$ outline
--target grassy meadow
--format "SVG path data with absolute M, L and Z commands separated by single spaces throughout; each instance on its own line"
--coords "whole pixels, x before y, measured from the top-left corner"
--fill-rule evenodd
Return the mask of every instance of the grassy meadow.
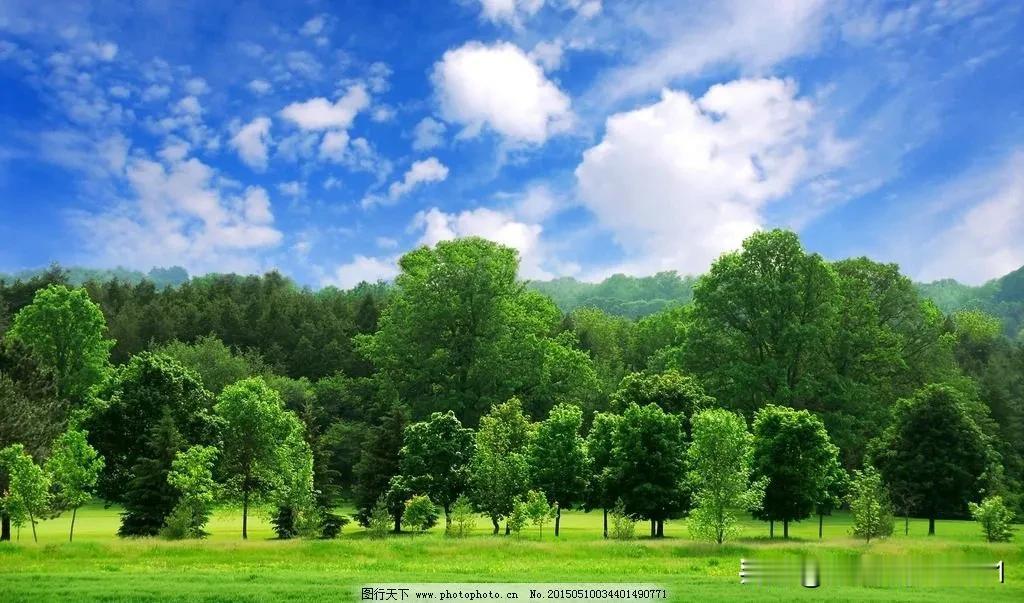
M 74 543 L 67 543 L 69 514 L 38 525 L 39 543 L 33 543 L 30 529 L 22 528 L 19 540 L 0 546 L 0 601 L 107 601 L 192 600 L 215 601 L 328 601 L 357 600 L 359 586 L 366 583 L 459 582 L 642 582 L 667 587 L 670 600 L 970 600 L 1024 600 L 1024 548 L 1019 543 L 986 545 L 976 524 L 964 521 L 939 521 L 936 537 L 928 538 L 926 520 L 911 520 L 909 536 L 903 536 L 901 519 L 893 538 L 868 545 L 849 536 L 850 522 L 844 513 L 826 519 L 823 541 L 817 539 L 817 520 L 791 525 L 791 540 L 768 540 L 767 523 L 744 522 L 740 538 L 721 547 L 688 539 L 684 521 L 669 522 L 664 540 L 651 540 L 643 536 L 646 524 L 637 524 L 638 539 L 627 542 L 605 541 L 601 536 L 601 513 L 564 512 L 561 535 L 556 541 L 549 526 L 542 537 L 530 528 L 519 537 L 491 537 L 489 523 L 481 517 L 475 534 L 463 539 L 446 538 L 438 527 L 422 535 L 401 535 L 373 541 L 361 528 L 348 525 L 339 539 L 331 541 L 275 541 L 266 517 L 250 518 L 250 540 L 242 542 L 240 514 L 234 509 L 220 509 L 210 524 L 211 537 L 202 541 L 169 542 L 157 539 L 117 539 L 118 510 L 95 505 L 79 510 Z M 742 585 L 738 577 L 740 558 L 797 560 L 803 555 L 813 555 L 826 564 L 865 555 L 895 563 L 948 556 L 986 562 L 1006 561 L 1006 584 L 999 585 L 994 570 L 976 586 L 866 588 L 831 584 L 823 568 L 821 587 Z

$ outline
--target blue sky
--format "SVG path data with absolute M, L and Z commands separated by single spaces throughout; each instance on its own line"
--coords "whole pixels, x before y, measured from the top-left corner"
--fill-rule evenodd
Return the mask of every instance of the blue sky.
M 1024 264 L 1024 13 L 1017 2 L 717 1 L 505 0 L 227 2 L 0 1 L 0 272 L 50 264 L 133 267 L 183 265 L 191 272 L 281 270 L 307 285 L 345 285 L 394 276 L 397 256 L 418 245 L 470 234 L 491 238 L 520 249 L 523 277 L 599 279 L 617 272 L 641 275 L 667 269 L 695 275 L 757 228 L 784 226 L 798 230 L 809 248 L 833 259 L 862 254 L 899 263 L 913 278 L 983 282 Z

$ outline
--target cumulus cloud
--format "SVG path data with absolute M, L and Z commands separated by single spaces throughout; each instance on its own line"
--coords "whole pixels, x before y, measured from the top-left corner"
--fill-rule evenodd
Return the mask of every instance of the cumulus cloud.
M 515 142 L 542 143 L 552 135 L 566 130 L 571 126 L 573 117 L 568 96 L 546 77 L 542 69 L 520 49 L 511 43 L 499 43 L 489 46 L 476 42 L 470 42 L 458 48 L 447 51 L 434 67 L 432 79 L 440 105 L 442 117 L 448 121 L 462 124 L 464 128 L 460 135 L 470 137 L 477 136 L 485 125 Z
M 349 134 L 344 130 L 336 130 L 325 133 L 319 148 L 319 154 L 321 158 L 337 162 L 343 161 L 349 140 Z
M 208 93 L 210 89 L 205 79 L 199 77 L 195 77 L 188 80 L 185 84 L 185 90 L 189 95 L 198 96 Z
M 322 279 L 321 284 L 325 286 L 333 285 L 345 289 L 352 288 L 362 282 L 374 282 L 393 279 L 398 274 L 397 257 L 379 258 L 357 255 L 353 260 L 338 267 L 333 273 Z
M 165 164 L 147 159 L 137 158 L 129 162 L 126 173 L 134 197 L 101 213 L 78 213 L 75 220 L 91 244 L 96 246 L 97 260 L 106 264 L 127 264 L 140 267 L 180 263 L 191 271 L 231 270 L 251 272 L 262 267 L 252 252 L 277 246 L 283 237 L 273 224 L 274 218 L 269 197 L 264 189 L 252 185 L 239 193 L 221 185 L 215 171 L 195 158 Z
M 248 89 L 255 94 L 262 95 L 269 93 L 272 89 L 272 85 L 267 81 L 263 79 L 253 79 L 247 85 Z
M 255 169 L 262 170 L 266 168 L 268 156 L 268 148 L 271 141 L 270 133 L 271 119 L 264 117 L 258 117 L 238 129 L 230 141 L 231 146 L 235 148 L 243 162 Z
M 421 184 L 444 181 L 448 177 L 449 169 L 435 157 L 430 157 L 426 159 L 414 162 L 401 181 L 392 183 L 389 188 L 388 194 L 392 201 L 396 200 Z
M 427 150 L 435 148 L 443 144 L 446 127 L 443 123 L 430 117 L 426 117 L 419 122 L 415 127 L 413 133 L 413 142 L 412 146 L 414 150 Z
M 481 17 L 494 23 L 506 23 L 517 27 L 521 25 L 523 21 L 536 14 L 547 4 L 557 9 L 571 9 L 585 19 L 592 18 L 602 11 L 602 0 L 479 0 L 481 7 Z
M 666 90 L 658 102 L 633 111 L 616 114 L 608 118 L 603 141 L 586 151 L 575 173 L 580 198 L 632 259 L 614 270 L 638 273 L 675 269 L 685 273 L 701 273 L 722 252 L 736 247 L 762 224 L 761 211 L 765 204 L 790 192 L 808 173 L 807 139 L 814 111 L 810 101 L 798 98 L 795 83 L 777 79 L 752 79 L 714 85 L 697 100 L 684 93 Z
M 347 129 L 352 123 L 358 113 L 369 106 L 369 96 L 363 86 L 358 84 L 352 86 L 347 90 L 346 94 L 333 103 L 322 97 L 313 98 L 303 102 L 292 103 L 285 107 L 280 113 L 282 117 L 292 122 L 303 130 Z
M 323 31 L 326 20 L 324 15 L 318 15 L 306 21 L 300 30 L 300 32 L 303 36 L 312 37 L 319 35 Z

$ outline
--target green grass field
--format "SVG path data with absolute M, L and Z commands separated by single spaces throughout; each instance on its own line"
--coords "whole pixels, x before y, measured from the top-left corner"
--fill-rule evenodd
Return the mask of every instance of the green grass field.
M 826 519 L 824 541 L 817 541 L 817 520 L 793 525 L 789 541 L 767 539 L 767 524 L 745 522 L 740 539 L 721 547 L 689 540 L 683 520 L 669 523 L 663 540 L 605 541 L 601 536 L 601 513 L 564 512 L 561 537 L 555 540 L 549 527 L 542 539 L 532 529 L 520 537 L 491 537 L 489 523 L 480 519 L 475 535 L 462 539 L 446 538 L 438 527 L 423 535 L 403 535 L 380 540 L 369 539 L 361 528 L 350 526 L 334 541 L 275 541 L 265 516 L 250 519 L 250 540 L 241 541 L 239 513 L 227 508 L 216 514 L 209 528 L 213 534 L 204 541 L 170 542 L 157 539 L 117 539 L 118 511 L 90 505 L 79 512 L 74 543 L 67 543 L 68 515 L 39 524 L 39 544 L 33 544 L 30 530 L 22 528 L 19 541 L 0 545 L 0 601 L 108 601 L 193 600 L 216 601 L 357 601 L 359 586 L 369 583 L 454 582 L 616 582 L 653 583 L 667 588 L 670 601 L 711 600 L 1024 600 L 1024 548 L 1019 544 L 986 545 L 975 523 L 941 520 L 935 537 L 926 537 L 927 521 L 911 520 L 910 536 L 903 536 L 901 519 L 895 537 L 869 545 L 851 538 L 848 517 L 841 514 Z M 830 584 L 824 568 L 821 587 L 741 585 L 738 576 L 740 558 L 797 560 L 805 554 L 822 559 L 822 565 L 866 556 L 893 563 L 946 558 L 1006 563 L 1006 584 L 999 585 L 994 570 L 973 586 L 868 588 Z M 637 532 L 643 534 L 647 524 L 640 523 Z

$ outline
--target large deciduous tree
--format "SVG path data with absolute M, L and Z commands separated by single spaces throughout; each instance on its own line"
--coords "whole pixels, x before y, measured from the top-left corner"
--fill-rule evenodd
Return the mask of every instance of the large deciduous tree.
M 433 413 L 428 420 L 412 424 L 405 429 L 404 444 L 400 452 L 400 472 L 409 482 L 411 488 L 415 493 L 427 495 L 430 500 L 440 504 L 445 514 L 446 532 L 451 528 L 451 509 L 456 500 L 464 493 L 468 486 L 471 462 L 475 445 L 473 430 L 464 428 L 452 410 L 445 413 Z
M 962 514 L 966 511 L 968 502 L 981 498 L 980 491 L 984 485 L 983 476 L 997 464 L 987 439 L 970 414 L 966 397 L 954 387 L 933 383 L 923 388 L 911 397 L 898 402 L 893 423 L 871 447 L 871 459 L 891 488 L 916 501 L 916 509 L 929 518 L 929 536 L 935 533 L 935 521 L 939 516 Z
M 584 499 L 589 482 L 590 462 L 585 441 L 580 434 L 583 421 L 583 412 L 577 405 L 559 404 L 552 409 L 547 418 L 536 426 L 535 434 L 528 449 L 532 485 L 547 495 L 549 503 L 555 504 L 555 536 L 559 536 L 561 509 L 572 509 Z
M 220 468 L 230 496 L 242 503 L 243 512 L 242 537 L 247 540 L 248 514 L 250 504 L 270 493 L 277 480 L 280 467 L 279 448 L 293 430 L 299 428 L 298 421 L 293 414 L 285 410 L 279 394 L 268 386 L 262 378 L 255 377 L 240 381 L 225 388 L 217 399 L 215 411 L 223 423 L 222 433 L 223 447 Z
M 476 449 L 470 471 L 470 486 L 471 498 L 479 511 L 491 518 L 494 534 L 498 533 L 500 520 L 511 515 L 516 501 L 526 495 L 529 490 L 529 464 L 527 455 L 534 427 L 524 413 L 520 401 L 514 398 L 504 403 L 494 406 L 489 414 L 482 418 L 476 436 Z
M 831 442 L 821 420 L 809 412 L 769 404 L 756 413 L 753 425 L 754 445 L 754 476 L 768 480 L 763 504 L 754 516 L 770 522 L 773 537 L 775 521 L 783 521 L 785 539 L 790 521 L 799 521 L 810 516 L 828 483 L 829 472 L 836 462 L 838 450 Z
M 664 412 L 656 403 L 642 406 L 631 403 L 622 415 L 616 433 L 613 457 L 620 495 L 629 514 L 651 520 L 651 537 L 664 536 L 664 521 L 685 512 L 686 497 L 684 463 L 685 442 L 679 415 Z
M 106 323 L 102 312 L 84 289 L 72 289 L 62 285 L 52 285 L 37 292 L 31 304 L 21 309 L 15 316 L 7 337 L 24 344 L 40 361 L 54 372 L 58 397 L 76 405 L 84 403 L 90 391 L 102 382 L 108 370 L 109 353 L 114 342 L 105 338 Z
M 612 409 L 621 412 L 631 403 L 643 406 L 654 402 L 668 413 L 679 414 L 687 434 L 689 430 L 689 419 L 695 413 L 714 404 L 716 400 L 706 394 L 703 388 L 695 378 L 675 370 L 670 370 L 663 372 L 632 373 L 625 376 L 618 389 L 612 396 L 611 401 Z

